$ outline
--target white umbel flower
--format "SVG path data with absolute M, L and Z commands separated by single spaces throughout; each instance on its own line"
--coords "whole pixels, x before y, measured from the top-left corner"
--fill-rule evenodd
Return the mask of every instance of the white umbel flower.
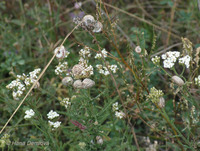
M 118 103 L 119 102 L 116 102 L 112 105 L 112 109 L 114 112 L 119 110 Z
M 188 55 L 185 56 L 179 59 L 179 63 L 181 64 L 185 64 L 186 68 L 189 68 L 190 64 L 191 57 Z
M 121 111 L 116 111 L 115 114 L 116 117 L 120 119 L 124 118 L 125 117 L 125 113 Z
M 26 115 L 24 117 L 25 119 L 29 119 L 33 117 L 35 114 L 35 113 L 31 108 L 30 110 L 26 110 L 25 113 Z
M 53 119 L 59 116 L 60 115 L 56 112 L 52 110 L 47 114 L 48 118 L 49 119 Z
M 101 59 L 102 58 L 102 54 L 103 54 L 103 57 L 106 58 L 107 57 L 107 53 L 108 53 L 104 48 L 101 52 L 101 53 L 97 53 L 95 57 L 95 59 Z
M 61 122 L 58 121 L 54 122 L 48 121 L 49 125 L 53 127 L 52 131 L 53 130 L 56 128 L 60 127 L 61 123 Z
M 166 52 L 166 53 L 162 55 L 162 59 L 165 60 L 163 62 L 164 68 L 172 68 L 174 66 L 177 59 L 180 55 L 180 52 L 176 51 L 171 52 L 173 51 L 168 51 L 170 52 Z

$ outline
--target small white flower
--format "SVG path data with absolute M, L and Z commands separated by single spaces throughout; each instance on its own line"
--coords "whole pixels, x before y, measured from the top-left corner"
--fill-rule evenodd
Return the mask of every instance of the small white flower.
M 153 64 L 158 65 L 160 64 L 160 57 L 156 56 L 155 57 L 151 59 L 153 63 Z
M 53 127 L 52 131 L 53 129 L 54 131 L 54 129 L 59 127 L 61 124 L 61 122 L 57 121 L 58 122 L 54 122 L 48 121 L 49 125 Z
M 168 52 L 167 52 L 161 56 L 164 61 L 163 62 L 164 68 L 172 68 L 174 66 L 177 59 L 180 55 L 180 52 L 176 51 L 172 51 L 174 52 L 170 51 Z
M 59 116 L 59 114 L 58 113 L 53 111 L 52 109 L 47 115 L 48 117 L 48 119 L 54 119 L 54 118 Z
M 114 111 L 118 111 L 119 110 L 118 103 L 118 102 L 114 103 L 112 106 L 112 110 Z
M 125 113 L 121 111 L 116 111 L 115 114 L 116 117 L 120 119 L 124 118 L 125 117 Z
M 185 64 L 186 68 L 189 68 L 190 64 L 191 57 L 188 55 L 185 56 L 179 59 L 179 63 L 181 64 Z
M 26 110 L 25 113 L 26 115 L 24 117 L 25 119 L 29 119 L 35 115 L 35 113 L 31 108 L 30 110 Z
M 97 53 L 95 57 L 95 59 L 101 59 L 102 58 L 102 54 L 103 54 L 103 57 L 106 58 L 107 57 L 107 53 L 108 53 L 104 48 L 101 52 L 101 53 Z

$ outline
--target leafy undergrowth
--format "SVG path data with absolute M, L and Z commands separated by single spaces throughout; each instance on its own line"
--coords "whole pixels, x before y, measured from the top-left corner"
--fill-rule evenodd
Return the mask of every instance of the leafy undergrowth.
M 200 90 L 199 60 L 200 54 L 200 15 L 197 2 L 189 1 L 155 0 L 149 1 L 141 0 L 111 1 L 86 0 L 81 2 L 60 0 L 54 1 L 34 1 L 18 0 L 8 1 L 0 1 L 0 58 L 1 62 L 0 69 L 0 97 L 1 133 L 0 146 L 2 150 L 68 150 L 72 151 L 81 150 L 129 150 L 145 150 L 149 151 L 162 150 L 200 150 L 199 112 Z

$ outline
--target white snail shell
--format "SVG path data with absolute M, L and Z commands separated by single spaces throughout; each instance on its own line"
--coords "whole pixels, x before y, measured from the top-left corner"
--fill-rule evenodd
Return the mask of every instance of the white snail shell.
M 178 85 L 179 86 L 183 86 L 184 85 L 184 81 L 179 77 L 177 76 L 173 76 L 172 79 L 172 81 Z
M 83 89 L 83 85 L 81 80 L 77 80 L 73 83 L 73 87 L 79 89 Z
M 102 31 L 103 26 L 101 22 L 97 21 L 94 27 L 93 32 L 96 32 L 97 33 Z
M 78 79 L 81 75 L 81 74 L 84 69 L 85 68 L 81 65 L 79 64 L 75 64 L 77 65 L 74 65 L 72 69 L 72 73 L 75 79 Z
M 138 46 L 135 48 L 135 52 L 139 54 L 139 52 L 140 54 L 142 50 L 140 46 Z
M 71 85 L 72 85 L 73 81 L 72 77 L 66 77 L 62 79 L 62 84 L 66 86 Z
M 92 80 L 88 78 L 84 79 L 82 83 L 84 88 L 87 89 L 93 87 L 95 84 L 96 83 Z
M 63 59 L 66 55 L 66 51 L 64 46 L 60 46 L 62 47 L 58 47 L 54 50 L 54 54 L 57 53 L 56 56 L 58 59 Z
M 95 20 L 93 16 L 91 15 L 85 15 L 82 20 L 82 22 L 84 22 L 86 26 L 87 26 L 95 22 Z

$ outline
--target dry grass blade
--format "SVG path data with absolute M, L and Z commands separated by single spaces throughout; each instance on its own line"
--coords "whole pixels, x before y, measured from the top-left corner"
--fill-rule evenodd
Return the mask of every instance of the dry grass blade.
M 32 90 L 43 75 L 53 60 L 59 51 L 61 47 L 69 36 L 73 33 L 73 32 L 82 22 L 79 23 L 79 24 L 72 29 L 70 33 L 68 33 L 62 42 L 58 50 L 53 56 L 45 67 L 41 73 L 38 77 L 36 81 L 34 82 L 32 86 L 27 93 L 18 106 L 8 120 L 1 130 L 0 133 L 1 134 L 11 120 L 19 109 L 29 95 Z

